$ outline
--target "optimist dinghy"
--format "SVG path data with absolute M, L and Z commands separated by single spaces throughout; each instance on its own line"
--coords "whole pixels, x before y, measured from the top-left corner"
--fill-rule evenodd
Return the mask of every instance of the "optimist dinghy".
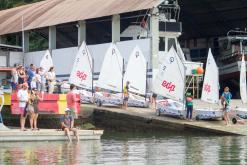
M 101 89 L 100 90 L 102 91 L 96 92 L 95 93 L 95 101 L 97 105 L 102 106 L 100 105 L 105 105 L 109 106 L 109 105 L 113 106 L 122 105 L 123 101 L 122 95 L 116 94 L 118 93 L 122 93 L 123 81 L 123 67 L 124 63 L 123 58 L 115 44 L 112 43 L 108 49 L 105 56 L 102 66 L 98 81 L 97 82 L 96 87 Z
M 244 55 L 242 55 L 241 67 L 240 74 L 240 94 L 242 103 L 245 104 L 247 103 L 247 98 L 246 81 L 246 65 L 244 57 Z M 242 108 L 238 107 L 234 110 L 236 114 L 236 115 L 242 118 L 247 119 L 247 108 Z
M 148 107 L 150 102 L 145 99 L 146 92 L 147 76 L 147 62 L 142 52 L 138 46 L 136 46 L 133 50 L 129 58 L 129 59 L 124 77 L 124 83 L 125 85 L 128 80 L 130 82 L 129 89 L 130 94 L 129 95 L 128 106 L 139 107 Z
M 81 90 L 77 90 L 81 97 L 81 103 L 92 103 L 94 102 L 93 85 L 93 60 L 91 55 L 85 42 L 83 42 L 77 53 L 73 67 L 73 68 L 70 75 L 69 82 L 71 84 L 73 84 L 78 87 L 82 89 Z
M 158 100 L 157 103 L 156 112 L 157 116 L 162 114 L 174 117 L 183 118 L 185 114 L 185 108 L 183 103 L 184 99 L 185 83 L 185 68 L 182 62 L 178 56 L 177 53 L 173 47 L 169 50 L 169 51 L 165 56 L 162 64 L 160 65 L 159 70 L 153 82 L 153 92 L 164 97 L 169 98 L 169 99 Z
M 202 92 L 201 99 L 202 101 L 213 104 L 217 104 L 219 101 L 219 75 L 218 68 L 215 61 L 211 51 L 211 49 L 209 49 L 206 66 L 205 76 L 204 79 Z M 199 109 L 195 109 L 196 117 L 196 119 L 211 119 L 222 118 L 223 116 L 223 112 L 220 108 L 216 109 L 210 108 L 197 108 Z

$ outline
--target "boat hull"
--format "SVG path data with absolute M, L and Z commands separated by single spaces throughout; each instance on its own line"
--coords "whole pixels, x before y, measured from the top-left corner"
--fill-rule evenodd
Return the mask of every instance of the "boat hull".
M 184 118 L 186 113 L 185 109 L 182 107 L 184 107 L 183 104 L 180 103 L 172 100 L 170 99 L 163 99 L 165 100 L 161 100 L 157 101 L 156 114 L 156 115 L 160 116 L 158 115 L 164 115 L 173 117 L 178 118 Z
M 115 94 L 106 93 L 96 92 L 95 95 L 95 103 L 99 106 L 118 106 L 123 104 L 123 101 L 121 97 Z
M 202 108 L 198 109 L 195 109 L 196 119 L 200 120 L 215 119 L 222 118 L 223 116 L 223 111 L 218 109 L 217 109 Z
M 95 101 L 97 105 L 114 106 L 122 105 L 123 103 L 122 94 L 120 93 L 116 94 L 112 94 L 106 93 L 96 92 L 95 95 Z M 143 97 L 132 94 L 131 93 L 128 102 L 128 106 L 131 107 L 138 107 L 145 108 L 149 107 L 149 101 L 145 100 L 145 98 Z
M 247 119 L 247 108 L 238 108 L 234 110 L 235 114 L 241 118 L 246 119 Z

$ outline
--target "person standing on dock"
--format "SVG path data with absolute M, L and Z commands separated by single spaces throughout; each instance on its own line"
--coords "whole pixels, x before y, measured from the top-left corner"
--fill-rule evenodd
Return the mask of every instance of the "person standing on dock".
M 39 97 L 38 92 L 39 91 L 35 88 L 34 88 L 31 90 L 29 102 L 29 106 L 32 106 L 33 111 L 28 112 L 31 114 L 29 114 L 30 116 L 30 124 L 31 130 L 39 130 L 38 126 L 37 128 L 38 111 L 39 113 L 38 105 L 39 101 L 42 101 L 43 99 L 43 94 L 42 97 Z
M 191 94 L 192 93 L 187 93 L 186 96 L 186 111 L 187 109 L 186 119 L 192 121 L 193 107 L 193 98 Z
M 20 123 L 21 129 L 22 131 L 26 131 L 25 126 L 26 115 L 25 110 L 26 107 L 29 99 L 28 98 L 28 85 L 29 84 L 26 83 L 22 84 L 21 89 L 18 91 L 17 96 L 17 97 L 19 101 L 20 118 Z
M 129 86 L 130 82 L 128 81 L 127 80 L 125 87 L 124 85 L 123 93 L 124 97 L 123 102 L 124 107 L 123 107 L 126 111 L 128 106 L 129 92 Z
M 152 93 L 151 100 L 152 106 L 156 111 L 156 104 L 157 94 L 156 93 Z
M 35 65 L 31 64 L 30 63 L 30 67 L 27 71 L 28 78 L 28 82 L 29 90 L 33 89 L 32 88 L 31 85 L 31 81 L 32 83 L 34 76 L 35 78 L 35 73 L 36 69 Z
M 67 96 L 66 94 L 67 104 L 67 109 L 68 107 L 71 111 L 73 118 L 76 119 L 78 118 L 77 111 L 78 113 L 77 108 L 77 102 L 81 100 L 80 99 L 76 97 L 76 93 L 75 92 L 76 86 L 73 84 L 71 84 L 70 87 L 70 92 L 68 92 Z M 74 126 L 73 124 L 72 126 Z
M 54 88 L 56 84 L 56 76 L 54 67 L 50 67 L 49 71 L 47 73 L 47 78 L 46 78 L 48 82 L 48 93 L 51 94 L 54 92 Z
M 73 116 L 70 115 L 71 110 L 67 108 L 65 111 L 65 114 L 62 116 L 61 116 L 60 120 L 63 132 L 64 130 L 65 132 L 65 133 L 67 136 L 70 142 L 71 142 L 70 131 L 74 131 L 73 132 L 76 137 L 77 141 L 79 141 L 79 138 L 77 129 L 73 127 L 74 123 L 74 119 Z
M 232 98 L 232 95 L 229 91 L 229 87 L 225 87 L 221 97 L 221 102 L 223 107 L 224 115 L 224 119 L 226 122 L 227 127 L 229 124 L 230 126 L 230 119 L 229 115 L 230 111 L 230 102 Z
M 40 68 L 40 72 L 39 73 L 41 77 L 41 90 L 39 91 L 43 92 L 46 92 L 46 80 L 47 74 L 41 66 Z
M 11 80 L 12 92 L 15 93 L 17 89 L 18 83 L 18 71 L 17 73 L 18 68 L 16 64 L 15 64 L 13 69 L 11 71 Z

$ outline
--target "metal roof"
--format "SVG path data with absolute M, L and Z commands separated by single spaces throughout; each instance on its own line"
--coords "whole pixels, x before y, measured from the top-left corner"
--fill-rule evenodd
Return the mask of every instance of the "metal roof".
M 82 20 L 90 19 L 95 18 L 117 14 L 135 11 L 147 9 L 150 9 L 157 6 L 165 0 L 45 0 L 37 3 L 26 5 L 10 9 L 0 11 L 0 35 L 22 31 L 22 15 L 24 19 L 24 30 L 28 30 L 55 25 Z

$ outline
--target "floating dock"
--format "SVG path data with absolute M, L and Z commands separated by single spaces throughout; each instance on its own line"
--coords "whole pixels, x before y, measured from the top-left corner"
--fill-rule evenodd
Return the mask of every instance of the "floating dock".
M 148 108 L 137 108 L 129 107 L 128 110 L 124 110 L 118 107 L 98 107 L 94 105 L 84 104 L 81 106 L 84 117 L 85 116 L 93 115 L 95 122 L 100 124 L 104 124 L 108 127 L 113 127 L 124 131 L 129 129 L 133 129 L 133 130 L 142 128 L 146 131 L 151 130 L 161 130 L 168 129 L 176 131 L 194 131 L 212 134 L 231 135 L 242 135 L 247 136 L 247 125 L 242 125 L 238 124 L 229 126 L 226 126 L 224 121 L 220 120 L 212 121 L 202 121 L 204 120 L 195 121 L 197 120 L 191 121 L 164 116 L 156 116 L 155 110 Z M 209 105 L 202 103 L 198 100 L 194 102 L 196 102 L 202 107 L 209 107 Z M 241 103 L 240 101 L 234 101 L 237 106 L 237 102 Z
M 9 129 L 11 130 L 0 131 L 0 142 L 11 142 L 30 141 L 59 141 L 68 140 L 67 136 L 65 135 L 64 131 L 52 129 L 41 129 L 38 131 L 33 131 L 29 130 L 25 131 L 22 131 L 18 129 Z M 103 133 L 103 130 L 78 130 L 78 132 L 80 140 L 100 140 Z M 74 141 L 75 137 L 74 135 L 73 137 L 73 132 L 69 132 L 71 133 L 71 137 Z

